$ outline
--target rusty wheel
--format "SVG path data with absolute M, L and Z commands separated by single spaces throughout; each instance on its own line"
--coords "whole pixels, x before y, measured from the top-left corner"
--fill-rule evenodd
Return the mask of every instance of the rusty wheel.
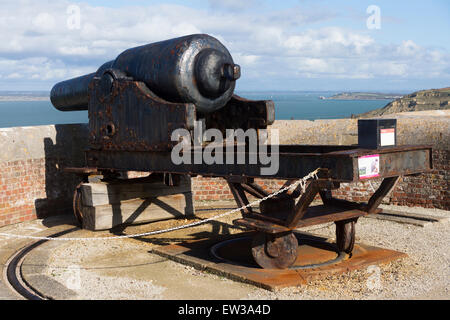
M 73 198 L 73 212 L 80 226 L 82 226 L 83 220 L 83 218 L 81 208 L 81 190 L 80 188 L 82 184 L 81 182 L 75 189 L 74 195 Z
M 252 255 L 258 265 L 265 269 L 284 269 L 290 267 L 295 262 L 297 255 L 298 242 L 295 236 L 292 232 L 274 235 L 260 232 L 254 236 L 252 243 Z
M 339 252 L 344 252 L 349 254 L 353 251 L 355 240 L 355 220 L 345 220 L 341 221 L 335 221 L 336 227 L 336 244 Z

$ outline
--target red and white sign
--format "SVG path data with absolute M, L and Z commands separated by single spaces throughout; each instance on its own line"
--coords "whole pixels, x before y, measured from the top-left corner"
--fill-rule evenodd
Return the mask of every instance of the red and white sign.
M 393 128 L 389 128 L 387 129 L 380 129 L 380 146 L 386 146 L 395 145 L 395 129 Z
M 359 178 L 361 179 L 365 179 L 379 176 L 380 174 L 379 158 L 379 154 L 374 154 L 376 155 L 370 155 L 359 157 L 358 160 Z

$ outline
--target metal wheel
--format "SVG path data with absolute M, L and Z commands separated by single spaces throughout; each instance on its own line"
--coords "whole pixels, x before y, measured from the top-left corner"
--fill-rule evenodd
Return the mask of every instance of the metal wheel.
M 252 243 L 252 255 L 258 265 L 265 269 L 284 269 L 290 267 L 295 262 L 297 255 L 298 242 L 295 236 L 292 232 L 274 235 L 260 232 L 254 236 Z
M 355 226 L 356 220 L 344 220 L 335 222 L 336 226 L 336 244 L 339 252 L 344 252 L 349 254 L 353 251 L 355 240 Z
M 81 182 L 75 189 L 73 199 L 73 212 L 81 228 L 83 221 L 83 217 L 81 209 L 81 190 L 80 188 L 82 184 Z

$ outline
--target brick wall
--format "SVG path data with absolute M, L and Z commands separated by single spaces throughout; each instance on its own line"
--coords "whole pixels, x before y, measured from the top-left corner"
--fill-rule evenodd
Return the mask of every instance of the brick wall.
M 43 126 L 0 129 L 0 144 L 2 151 L 0 155 L 0 226 L 58 214 L 71 214 L 72 194 L 79 180 L 74 174 L 63 174 L 59 168 L 66 166 L 83 166 L 83 151 L 86 147 L 88 132 L 87 125 L 56 125 L 54 126 Z M 413 117 L 411 112 L 411 117 L 398 117 L 398 144 L 429 144 L 433 146 L 433 172 L 415 177 L 404 177 L 390 196 L 385 198 L 385 202 L 402 205 L 432 207 L 450 210 L 449 183 L 450 117 Z M 356 127 L 356 120 L 350 119 L 303 121 L 276 121 L 272 128 L 279 129 L 280 143 L 285 144 L 353 144 L 357 142 Z M 232 196 L 224 179 L 196 177 L 193 182 L 194 201 L 211 200 L 233 200 Z M 380 182 L 375 179 L 355 184 L 343 184 L 335 194 L 340 197 L 358 201 L 366 201 L 373 188 L 377 187 Z M 278 190 L 284 182 L 280 180 L 256 180 L 268 191 Z
M 0 225 L 6 225 L 33 219 L 36 218 L 36 214 L 34 198 L 43 198 L 45 195 L 44 176 L 45 178 L 45 159 L 29 159 L 1 163 L 0 182 Z
M 0 145 L 2 149 L 0 156 L 0 226 L 16 223 L 37 218 L 44 218 L 50 215 L 60 214 L 70 212 L 72 204 L 72 194 L 75 187 L 79 182 L 76 176 L 62 173 L 59 168 L 64 166 L 79 165 L 83 164 L 83 155 L 82 150 L 86 148 L 85 139 L 87 135 L 87 125 L 57 125 L 55 126 L 42 126 L 0 129 Z
M 194 197 L 194 201 L 207 201 L 232 200 L 234 199 L 229 188 L 227 182 L 222 178 L 211 178 L 198 176 L 192 179 L 192 188 Z M 255 182 L 266 190 L 271 191 L 275 191 L 282 187 L 285 181 L 281 180 L 269 180 L 255 179 Z M 249 200 L 254 198 L 248 195 Z

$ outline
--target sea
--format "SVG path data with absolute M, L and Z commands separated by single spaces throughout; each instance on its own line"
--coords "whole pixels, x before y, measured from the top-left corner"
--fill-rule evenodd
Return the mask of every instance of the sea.
M 261 91 L 243 91 L 235 93 L 247 99 L 258 100 L 273 100 L 275 105 L 275 116 L 276 120 L 307 120 L 328 119 L 349 118 L 353 114 L 358 114 L 382 107 L 392 101 L 387 99 L 373 100 L 334 100 L 320 99 L 320 97 L 329 97 L 338 93 L 333 91 L 295 91 L 283 92 Z M 55 124 L 88 123 L 88 111 L 62 112 L 55 109 L 49 101 L 0 101 L 0 128 L 24 126 L 31 126 Z

